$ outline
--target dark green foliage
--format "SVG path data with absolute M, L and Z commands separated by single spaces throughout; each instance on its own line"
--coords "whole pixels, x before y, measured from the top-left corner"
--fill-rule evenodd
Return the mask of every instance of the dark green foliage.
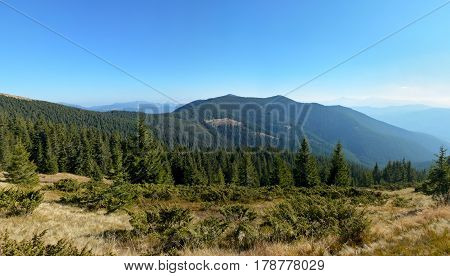
M 377 162 L 372 172 L 373 183 L 374 182 L 376 184 L 380 184 L 382 176 L 382 175 L 379 168 L 379 167 Z
M 127 184 L 109 185 L 102 182 L 91 181 L 82 185 L 75 191 L 66 194 L 60 199 L 60 203 L 71 204 L 90 210 L 96 210 L 104 207 L 108 212 L 113 212 L 130 204 L 140 196 L 141 192 L 140 186 L 132 184 Z
M 424 184 L 423 191 L 434 196 L 437 200 L 444 204 L 450 204 L 450 168 L 448 162 L 448 158 L 446 155 L 446 150 L 441 146 L 437 159 L 433 165 L 429 173 L 428 178 Z
M 32 140 L 33 145 L 32 152 L 32 159 L 35 160 L 39 172 L 49 174 L 54 174 L 58 172 L 58 168 L 57 157 L 54 152 L 52 142 L 49 136 L 50 132 L 45 124 L 41 118 L 35 126 L 34 134 Z
M 224 218 L 224 220 L 227 226 L 224 238 L 221 244 L 224 247 L 232 248 L 236 249 L 240 251 L 247 250 L 254 247 L 258 237 L 258 232 L 256 228 L 253 223 L 257 217 L 256 213 L 248 208 L 241 205 L 230 205 L 222 208 L 220 212 Z
M 24 240 L 19 242 L 10 238 L 7 232 L 0 233 L 0 256 L 88 256 L 92 255 L 92 252 L 86 248 L 86 247 L 80 250 L 73 245 L 68 241 L 63 239 L 58 241 L 56 244 L 47 244 L 44 242 L 44 238 L 46 231 L 34 235 L 32 239 L 28 240 Z
M 311 155 L 308 142 L 305 137 L 302 141 L 300 149 L 295 158 L 294 169 L 294 181 L 296 186 L 311 187 L 315 186 L 320 184 L 320 178 L 318 173 L 317 166 L 315 158 Z
M 190 210 L 177 207 L 162 207 L 156 206 L 151 209 L 145 211 L 131 212 L 130 214 L 131 218 L 130 222 L 133 227 L 133 231 L 135 235 L 155 235 L 158 240 L 158 244 L 153 252 L 148 252 L 151 254 L 176 254 L 176 251 L 184 248 L 193 243 L 195 235 L 190 226 L 192 219 L 192 215 Z
M 21 189 L 10 189 L 8 190 L 0 190 L 0 215 L 11 216 L 17 216 L 30 214 L 42 201 L 43 197 L 40 191 L 29 190 Z
M 389 161 L 383 170 L 382 174 L 379 178 L 381 182 L 394 183 L 411 183 L 417 180 L 418 176 L 420 173 L 413 169 L 410 161 L 401 160 L 403 161 Z
M 38 176 L 36 173 L 36 165 L 29 160 L 29 154 L 22 143 L 18 142 L 15 146 L 13 150 L 7 171 L 6 180 L 10 183 L 24 185 L 34 185 L 38 184 L 39 180 Z
M 258 187 L 259 185 L 259 180 L 255 166 L 252 158 L 251 153 L 244 153 L 243 157 L 240 159 L 239 163 L 235 169 L 233 177 L 233 184 L 242 186 L 253 187 Z
M 327 183 L 330 185 L 334 185 L 343 186 L 351 184 L 350 171 L 348 165 L 345 159 L 342 144 L 338 143 L 333 153 L 331 161 L 331 168 L 328 177 Z
M 334 234 L 338 236 L 341 243 L 350 243 L 361 244 L 368 227 L 368 223 L 363 213 L 356 210 L 354 206 L 341 199 L 332 199 L 319 196 L 309 196 L 299 195 L 276 206 L 267 214 L 264 221 L 261 225 L 261 230 L 267 240 L 272 241 L 291 241 L 303 237 L 320 238 L 327 235 Z
M 293 181 L 294 182 L 292 173 L 291 169 L 285 161 L 278 155 L 276 156 L 275 157 L 274 164 L 274 168 L 271 174 L 271 185 L 288 186 L 293 185 Z
M 218 245 L 218 240 L 224 232 L 228 225 L 222 220 L 214 217 L 210 217 L 203 220 L 195 225 L 194 229 L 196 236 L 195 246 L 199 247 L 214 246 Z
M 133 189 L 136 191 L 140 190 L 144 198 L 154 200 L 169 200 L 178 196 L 179 194 L 179 189 L 172 185 L 166 185 L 160 184 L 156 185 L 152 184 L 144 184 L 140 185 L 133 185 Z
M 141 118 L 138 127 L 138 134 L 133 141 L 126 160 L 127 167 L 126 171 L 129 178 L 132 183 L 146 183 L 169 184 L 173 183 L 172 175 L 169 169 L 167 157 L 160 143 L 152 136 L 144 122 Z
M 80 187 L 80 183 L 78 181 L 71 179 L 62 179 L 56 182 L 55 181 L 53 188 L 60 191 L 69 192 L 73 192 L 77 191 Z

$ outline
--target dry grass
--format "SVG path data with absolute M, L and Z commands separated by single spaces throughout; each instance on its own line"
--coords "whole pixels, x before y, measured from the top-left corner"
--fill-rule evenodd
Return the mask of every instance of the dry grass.
M 46 230 L 48 231 L 45 237 L 47 242 L 54 243 L 61 239 L 68 239 L 74 242 L 77 247 L 82 248 L 85 246 L 93 250 L 93 254 L 132 254 L 132 252 L 127 252 L 127 248 L 118 248 L 114 241 L 106 241 L 102 239 L 101 234 L 108 230 L 121 229 L 130 229 L 129 219 L 127 214 L 116 214 L 106 215 L 102 212 L 87 212 L 81 209 L 75 207 L 65 206 L 55 203 L 44 202 L 31 215 L 20 217 L 0 218 L 0 231 L 7 230 L 10 234 L 11 238 L 18 240 L 27 239 L 31 238 L 33 234 Z
M 70 179 L 75 180 L 82 183 L 88 182 L 90 179 L 90 178 L 82 176 L 72 174 L 68 173 L 56 173 L 58 174 L 51 175 L 39 174 L 40 183 L 42 184 L 47 183 L 54 183 L 60 180 L 65 179 Z
M 304 239 L 289 244 L 285 243 L 260 243 L 253 249 L 241 252 L 218 248 L 211 248 L 182 251 L 181 255 L 208 255 L 217 256 L 228 255 L 287 256 L 312 255 L 449 255 L 450 208 L 446 206 L 436 206 L 434 202 L 430 197 L 416 193 L 412 189 L 384 192 L 391 197 L 383 206 L 370 206 L 365 208 L 371 221 L 370 232 L 364 246 L 359 248 L 338 245 L 337 238 L 332 236 L 317 240 Z M 30 215 L 23 217 L 0 218 L 0 231 L 8 230 L 12 238 L 19 240 L 31 238 L 33 234 L 48 230 L 45 238 L 47 242 L 53 243 L 62 238 L 71 240 L 77 247 L 82 248 L 86 246 L 98 255 L 112 254 L 121 255 L 137 255 L 144 247 L 148 247 L 151 241 L 146 244 L 136 244 L 132 241 L 126 242 L 114 239 L 114 235 L 108 235 L 104 233 L 131 229 L 128 215 L 122 212 L 118 212 L 108 215 L 103 211 L 91 212 L 75 207 L 62 205 L 57 202 L 62 192 L 43 188 L 44 202 Z M 177 204 L 192 210 L 197 220 L 218 212 L 218 206 L 204 204 L 196 202 L 175 202 L 167 201 L 167 205 Z M 88 178 L 67 174 L 57 174 L 55 175 L 40 175 L 41 187 L 47 186 L 59 180 L 66 178 L 76 179 L 81 182 L 87 182 Z M 266 202 L 253 202 L 250 206 L 259 213 L 276 204 L 275 200 Z M 401 197 L 407 204 L 402 207 L 397 207 L 394 201 L 396 197 Z M 0 183 L 0 188 L 6 188 L 14 186 L 6 183 Z M 0 182 L 2 177 L 0 172 Z

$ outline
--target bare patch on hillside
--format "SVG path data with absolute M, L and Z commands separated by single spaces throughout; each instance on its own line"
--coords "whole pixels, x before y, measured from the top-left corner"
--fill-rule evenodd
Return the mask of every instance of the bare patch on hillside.
M 205 120 L 206 123 L 216 127 L 219 126 L 241 126 L 242 124 L 241 122 L 231 119 L 227 118 L 223 118 L 221 119 L 217 119 Z

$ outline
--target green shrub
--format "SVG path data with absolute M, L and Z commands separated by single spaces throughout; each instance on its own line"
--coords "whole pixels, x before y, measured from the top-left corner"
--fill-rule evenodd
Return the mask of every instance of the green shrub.
M 360 244 L 368 228 L 368 223 L 365 217 L 364 213 L 357 211 L 355 207 L 344 200 L 338 199 L 332 199 L 314 195 L 307 196 L 303 195 L 298 195 L 279 204 L 267 212 L 260 226 L 260 230 L 263 238 L 269 241 L 283 241 L 288 242 L 302 237 L 319 238 L 331 234 L 338 235 L 340 242 Z
M 411 199 L 407 199 L 403 197 L 398 196 L 393 199 L 392 204 L 394 207 L 405 208 L 409 207 L 411 202 Z
M 68 241 L 63 239 L 58 241 L 56 244 L 44 244 L 43 238 L 45 235 L 46 231 L 34 235 L 32 239 L 28 240 L 24 240 L 19 242 L 10 238 L 7 232 L 0 233 L 0 256 L 87 256 L 92 255 L 92 252 L 86 248 L 86 247 L 80 250 L 78 249 Z
M 221 243 L 222 247 L 238 249 L 237 250 L 241 251 L 246 250 L 253 248 L 258 238 L 258 233 L 257 229 L 253 224 L 257 216 L 255 212 L 246 207 L 242 205 L 230 205 L 222 208 L 220 212 L 222 214 L 226 227 L 225 236 Z
M 347 207 L 343 207 L 343 209 L 340 213 L 339 222 L 339 242 L 342 244 L 356 245 L 358 246 L 363 245 L 366 234 L 369 228 L 369 221 L 365 216 L 364 212 L 360 212 L 353 208 L 351 208 Z
M 178 196 L 178 190 L 175 186 L 171 185 L 151 184 L 141 184 L 143 185 L 139 185 L 141 189 L 142 195 L 144 198 L 156 200 L 169 200 L 174 198 Z
M 177 251 L 187 247 L 193 245 L 195 240 L 195 233 L 190 226 L 193 217 L 190 210 L 188 209 L 177 207 L 165 207 L 155 206 L 148 210 L 144 211 L 130 212 L 131 219 L 130 222 L 133 227 L 133 233 L 138 236 L 155 235 L 159 241 L 159 243 L 149 254 L 156 255 L 165 254 L 174 255 Z
M 37 208 L 42 201 L 43 197 L 40 191 L 33 190 L 17 189 L 11 189 L 7 190 L 0 190 L 0 214 L 7 216 L 17 216 L 29 214 L 36 208 Z
M 109 212 L 113 212 L 129 204 L 133 203 L 136 198 L 140 195 L 140 189 L 139 185 L 129 184 L 108 185 L 102 182 L 91 181 L 87 183 L 80 188 L 73 192 L 68 193 L 61 198 L 60 201 L 62 203 L 75 205 L 90 210 L 95 210 L 104 208 Z
M 236 224 L 232 224 L 227 232 L 222 244 L 223 247 L 232 248 L 236 249 L 240 251 L 248 250 L 254 247 L 258 239 L 258 233 L 257 228 L 248 222 L 241 222 Z
M 214 246 L 220 237 L 224 232 L 227 226 L 221 219 L 212 217 L 205 219 L 200 222 L 196 224 L 194 230 L 196 234 L 196 241 L 194 245 L 195 247 Z
M 54 189 L 61 191 L 68 192 L 73 192 L 77 191 L 80 187 L 80 183 L 78 181 L 71 179 L 63 179 L 54 183 Z

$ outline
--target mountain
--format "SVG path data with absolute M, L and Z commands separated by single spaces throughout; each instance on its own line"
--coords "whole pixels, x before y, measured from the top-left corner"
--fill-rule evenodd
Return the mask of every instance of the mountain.
M 109 105 L 94 106 L 86 108 L 87 109 L 93 111 L 105 112 L 112 111 L 121 111 L 138 112 L 142 112 L 150 114 L 170 113 L 180 106 L 179 104 L 165 103 L 154 103 L 143 101 L 133 101 L 135 102 L 117 103 Z
M 93 111 L 103 112 L 116 111 L 141 112 L 147 113 L 148 114 L 152 114 L 169 113 L 173 111 L 180 106 L 179 104 L 165 103 L 154 103 L 143 101 L 134 101 L 132 102 L 116 103 L 109 105 L 103 105 L 87 107 L 66 103 L 61 103 L 61 104 L 72 107 Z
M 445 122 L 450 122 L 450 109 L 442 108 L 433 108 L 425 106 L 409 105 L 411 106 L 397 106 L 381 108 L 365 107 L 356 107 L 355 109 L 367 115 L 390 124 L 413 131 L 427 133 L 440 138 L 448 142 L 450 141 L 450 129 Z
M 221 137 L 228 137 L 232 144 L 239 142 L 253 146 L 266 145 L 292 149 L 296 149 L 298 145 L 298 139 L 304 136 L 308 138 L 315 154 L 329 153 L 338 141 L 342 142 L 349 158 L 371 166 L 374 162 L 384 163 L 391 160 L 406 158 L 416 162 L 423 162 L 431 160 L 440 146 L 448 144 L 430 135 L 405 130 L 377 120 L 354 110 L 340 106 L 325 106 L 318 104 L 311 104 L 299 103 L 285 97 L 279 96 L 267 98 L 247 98 L 231 95 L 227 95 L 222 97 L 199 101 L 195 101 L 180 108 L 175 111 L 179 117 L 185 120 L 193 120 L 217 131 Z
M 343 145 L 348 158 L 366 165 L 372 165 L 376 162 L 383 164 L 389 160 L 408 159 L 416 163 L 430 161 L 441 145 L 449 146 L 444 142 L 429 135 L 405 130 L 374 119 L 357 111 L 340 106 L 325 106 L 317 104 L 299 103 L 285 97 L 278 96 L 267 98 L 250 98 L 227 95 L 222 97 L 196 101 L 178 108 L 171 113 L 157 114 L 147 114 L 146 120 L 156 134 L 167 146 L 172 147 L 180 144 L 192 148 L 202 149 L 203 151 L 214 150 L 220 147 L 274 147 L 293 150 L 298 149 L 298 140 L 304 136 L 308 138 L 314 153 L 319 155 L 330 153 L 339 140 Z M 12 116 L 19 115 L 31 120 L 45 119 L 51 122 L 99 129 L 105 132 L 134 133 L 136 125 L 139 114 L 135 112 L 114 111 L 98 112 L 84 110 L 47 102 L 0 96 L 0 112 Z

